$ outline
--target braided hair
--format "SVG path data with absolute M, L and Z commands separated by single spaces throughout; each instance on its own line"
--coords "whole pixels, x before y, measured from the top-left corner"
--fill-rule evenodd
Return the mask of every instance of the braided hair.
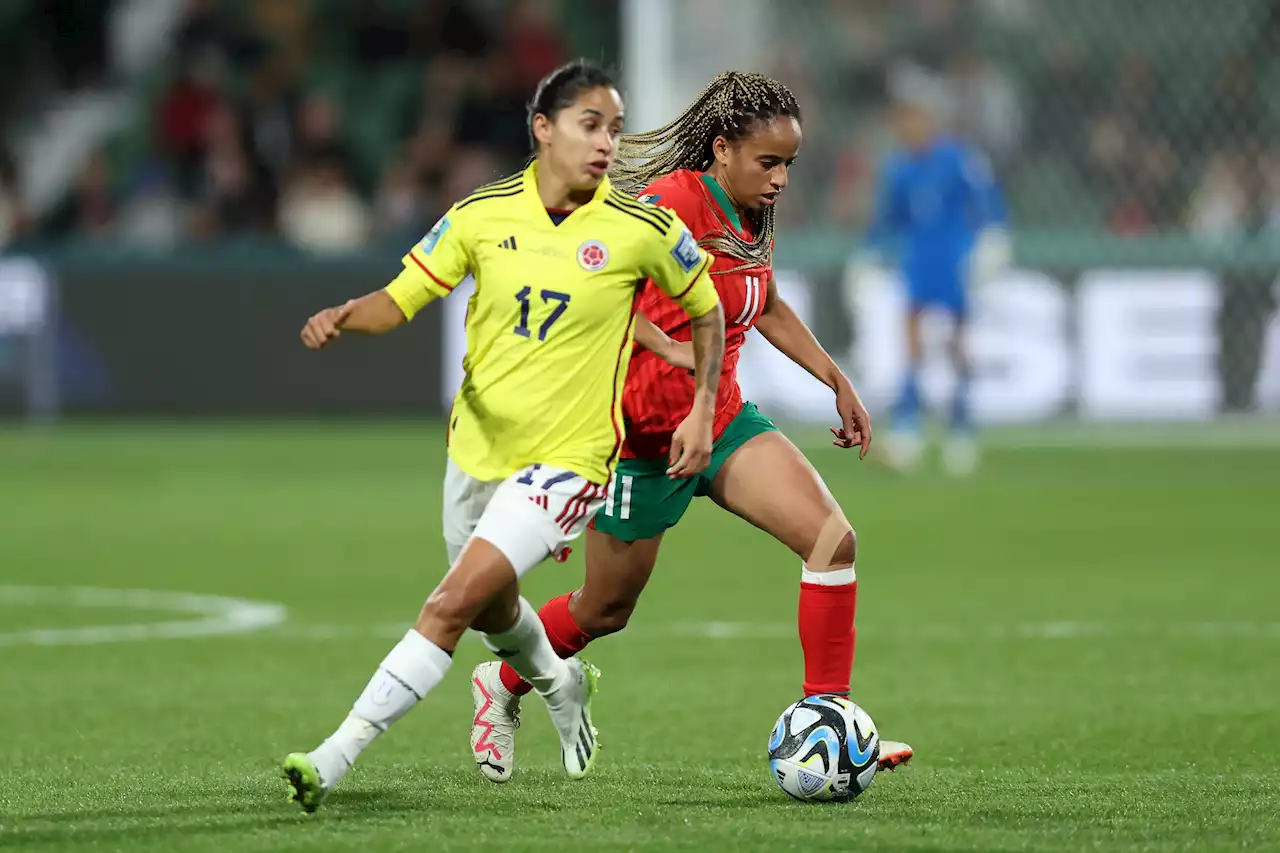
M 716 76 L 688 108 L 669 124 L 650 132 L 622 134 L 611 178 L 618 187 L 634 195 L 662 176 L 678 170 L 707 171 L 715 161 L 713 143 L 718 136 L 732 142 L 748 136 L 757 122 L 786 117 L 802 119 L 798 102 L 790 90 L 778 81 L 759 73 L 728 71 Z M 755 240 L 746 240 L 728 228 L 702 239 L 699 244 L 709 251 L 737 259 L 744 263 L 734 271 L 750 267 L 771 265 L 774 234 L 774 209 L 769 206 L 758 214 Z

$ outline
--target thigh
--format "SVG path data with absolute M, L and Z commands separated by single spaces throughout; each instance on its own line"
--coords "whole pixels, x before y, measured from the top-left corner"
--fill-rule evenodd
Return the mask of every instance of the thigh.
M 757 436 L 764 433 L 777 431 L 776 425 L 751 401 L 744 403 L 738 413 L 725 428 L 714 444 L 710 461 L 707 468 L 698 477 L 697 496 L 712 495 L 715 482 L 721 469 L 738 450 Z
M 711 495 L 718 504 L 773 536 L 803 559 L 807 559 L 829 515 L 839 507 L 817 472 L 799 450 L 781 432 L 772 431 L 758 434 L 738 448 L 721 467 L 713 483 Z
M 465 474 L 450 457 L 447 461 L 443 487 L 442 530 L 450 567 L 456 563 L 501 481 L 482 481 Z

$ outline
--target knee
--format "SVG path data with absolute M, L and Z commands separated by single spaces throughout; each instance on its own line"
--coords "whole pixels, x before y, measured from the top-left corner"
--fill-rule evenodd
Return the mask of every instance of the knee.
M 856 533 L 840 509 L 836 507 L 823 523 L 805 560 L 806 565 L 810 571 L 821 572 L 853 566 L 856 560 L 857 545 Z
M 847 531 L 837 547 L 831 561 L 833 565 L 851 565 L 855 563 L 857 550 L 856 531 L 846 522 Z
M 579 601 L 580 608 L 583 612 L 578 617 L 579 627 L 586 633 L 594 637 L 598 637 L 619 632 L 625 629 L 635 609 L 638 599 L 634 597 L 612 597 L 594 600 L 580 594 Z
M 446 635 L 461 636 L 479 615 L 483 608 L 483 604 L 475 601 L 467 593 L 466 587 L 453 587 L 441 584 L 429 597 L 422 608 L 418 623 L 420 627 L 430 627 Z

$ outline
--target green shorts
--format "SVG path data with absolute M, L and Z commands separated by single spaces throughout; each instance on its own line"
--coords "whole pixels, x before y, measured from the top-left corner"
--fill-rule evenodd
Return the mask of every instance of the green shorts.
M 666 475 L 667 459 L 620 459 L 610 484 L 605 504 L 592 521 L 594 528 L 623 541 L 632 541 L 655 537 L 677 524 L 695 497 L 709 495 L 716 475 L 732 453 L 756 435 L 777 430 L 773 422 L 761 412 L 754 403 L 747 402 L 714 444 L 709 466 L 702 473 L 687 479 L 671 480 Z

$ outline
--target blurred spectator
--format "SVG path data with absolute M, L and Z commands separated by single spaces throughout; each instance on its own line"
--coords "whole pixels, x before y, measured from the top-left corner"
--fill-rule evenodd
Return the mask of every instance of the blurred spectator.
M 1201 145 L 1212 147 L 1235 142 L 1243 135 L 1256 133 L 1262 125 L 1265 112 L 1261 99 L 1255 64 L 1247 55 L 1233 55 L 1225 58 L 1218 69 L 1213 91 L 1212 103 L 1220 107 L 1229 105 L 1229 110 L 1221 109 L 1215 110 L 1203 124 L 1206 132 L 1199 141 Z
M 408 56 L 411 48 L 411 38 L 407 27 L 379 0 L 363 0 L 352 5 L 350 27 L 353 39 L 355 57 L 360 64 L 367 67 L 374 67 L 383 63 L 400 60 Z
M 512 77 L 508 84 L 531 93 L 539 80 L 565 60 L 567 55 L 565 44 L 555 25 L 559 10 L 553 0 L 514 0 L 512 7 L 505 16 L 506 30 L 502 55 L 510 60 Z
M 376 234 L 390 238 L 402 237 L 407 234 L 424 231 L 428 218 L 426 210 L 427 203 L 421 184 L 408 156 L 401 156 L 391 162 L 382 175 L 374 203 L 373 227 Z
M 208 237 L 227 231 L 252 231 L 270 227 L 274 202 L 274 184 L 269 172 L 251 157 L 240 121 L 231 108 L 223 107 L 214 112 L 207 123 L 204 139 L 204 152 L 200 161 L 199 182 L 195 195 L 197 202 L 191 227 L 197 236 Z
M 40 0 L 34 6 L 38 13 L 37 24 L 41 31 L 38 36 L 48 48 L 59 84 L 66 90 L 98 85 L 105 81 L 108 57 L 108 22 L 109 4 L 100 0 Z
M 15 165 L 7 153 L 0 152 L 0 250 L 15 240 L 29 232 L 33 223 L 20 196 Z
M 422 77 L 422 87 L 418 98 L 410 101 L 406 106 L 405 117 L 399 129 L 406 137 L 428 130 L 450 133 L 458 110 L 466 93 L 472 66 L 471 62 L 460 57 L 444 55 L 437 57 L 428 63 Z
M 353 179 L 357 174 L 354 159 L 341 138 L 342 115 L 340 106 L 331 96 L 319 92 L 313 92 L 302 99 L 297 108 L 297 158 L 304 160 L 325 157 L 338 162 L 346 175 Z
M 165 169 L 160 164 L 152 163 L 142 169 L 136 179 L 135 184 L 120 213 L 118 235 L 122 242 L 137 247 L 155 249 L 168 248 L 177 243 L 182 235 L 183 221 L 183 210 L 181 202 L 174 192 Z
M 488 147 L 505 160 L 515 163 L 529 152 L 526 103 L 533 92 L 519 85 L 513 64 L 503 55 L 495 54 L 486 61 L 478 77 L 464 96 L 455 120 L 455 140 L 458 145 Z
M 1081 146 L 1074 144 L 1080 137 L 1081 121 L 1096 115 L 1100 108 L 1100 86 L 1094 82 L 1088 58 L 1080 47 L 1073 44 L 1059 43 L 1048 47 L 1044 61 L 1045 79 L 1041 87 L 1057 94 L 1055 99 L 1033 98 L 1028 101 L 1031 109 L 1029 146 L 1039 150 L 1069 150 L 1077 157 L 1084 157 Z
M 1211 156 L 1200 182 L 1191 199 L 1187 225 L 1192 234 L 1198 237 L 1214 241 L 1229 239 L 1240 235 L 1244 229 L 1247 213 L 1247 199 L 1245 189 L 1240 180 L 1239 164 L 1232 155 L 1224 151 L 1218 151 Z
M 1265 195 L 1263 205 L 1264 227 L 1271 231 L 1280 233 L 1280 148 L 1272 148 L 1261 165 L 1263 176 Z
M 951 90 L 951 112 L 954 117 L 952 125 L 955 131 L 980 146 L 987 155 L 997 162 L 1005 161 L 1017 150 L 1021 140 L 1023 120 L 1016 89 L 1009 77 L 974 51 L 962 51 L 953 58 L 949 71 Z
M 1177 224 L 1177 214 L 1182 201 L 1178 196 L 1182 188 L 1177 183 L 1179 159 L 1167 139 L 1159 138 L 1144 145 L 1138 151 L 1134 177 L 1137 193 L 1154 224 L 1162 228 Z
M 109 164 L 103 152 L 95 151 L 86 161 L 68 196 L 58 206 L 46 222 L 46 230 L 50 235 L 61 236 L 75 235 L 91 238 L 103 238 L 112 234 L 116 225 L 117 203 L 112 184 Z
M 462 198 L 479 185 L 492 181 L 501 174 L 500 164 L 489 151 L 481 147 L 459 149 L 454 153 L 442 190 L 443 197 L 450 200 Z
M 312 19 L 312 3 L 308 0 L 255 0 L 246 5 L 249 24 L 258 39 L 265 43 L 288 64 L 295 67 L 303 67 L 311 55 Z
M 1147 117 L 1158 94 L 1158 78 L 1153 61 L 1147 53 L 1134 48 L 1120 57 L 1111 80 L 1112 109 L 1140 121 Z
M 298 145 L 295 118 L 299 111 L 300 98 L 293 69 L 280 56 L 271 56 L 260 62 L 249 72 L 248 89 L 243 109 L 248 133 L 254 148 L 263 162 L 277 178 L 285 173 L 294 159 Z
M 224 101 L 221 89 L 221 61 L 213 52 L 205 52 L 188 59 L 170 87 L 160 100 L 158 108 L 161 150 L 166 154 L 174 169 L 180 186 L 188 193 L 195 188 L 200 159 L 204 151 L 208 123 L 213 115 L 223 108 Z
M 1119 192 L 1119 197 L 1110 208 L 1107 225 L 1114 235 L 1122 237 L 1137 237 L 1152 232 L 1155 227 L 1154 214 L 1137 192 L 1131 188 Z
M 453 138 L 450 126 L 436 122 L 426 122 L 408 144 L 406 156 L 409 168 L 428 194 L 434 191 L 438 193 L 446 175 L 449 171 Z M 429 197 L 426 202 L 430 209 L 439 209 L 447 204 L 440 202 L 433 202 Z
M 179 61 L 187 61 L 197 56 L 213 53 L 228 57 L 234 50 L 233 32 L 220 7 L 218 0 L 187 0 L 184 16 L 175 39 L 175 47 Z
M 483 22 L 473 9 L 473 4 L 460 0 L 435 0 L 435 2 L 421 4 L 409 23 L 410 40 L 413 53 L 420 57 L 427 58 L 439 55 L 449 55 L 468 58 L 478 58 L 491 49 L 491 38 Z
M 298 171 L 283 196 L 280 215 L 280 228 L 285 237 L 296 245 L 311 251 L 324 253 L 356 250 L 366 243 L 372 231 L 371 216 L 365 204 L 352 189 L 339 159 L 320 153 L 308 159 Z

